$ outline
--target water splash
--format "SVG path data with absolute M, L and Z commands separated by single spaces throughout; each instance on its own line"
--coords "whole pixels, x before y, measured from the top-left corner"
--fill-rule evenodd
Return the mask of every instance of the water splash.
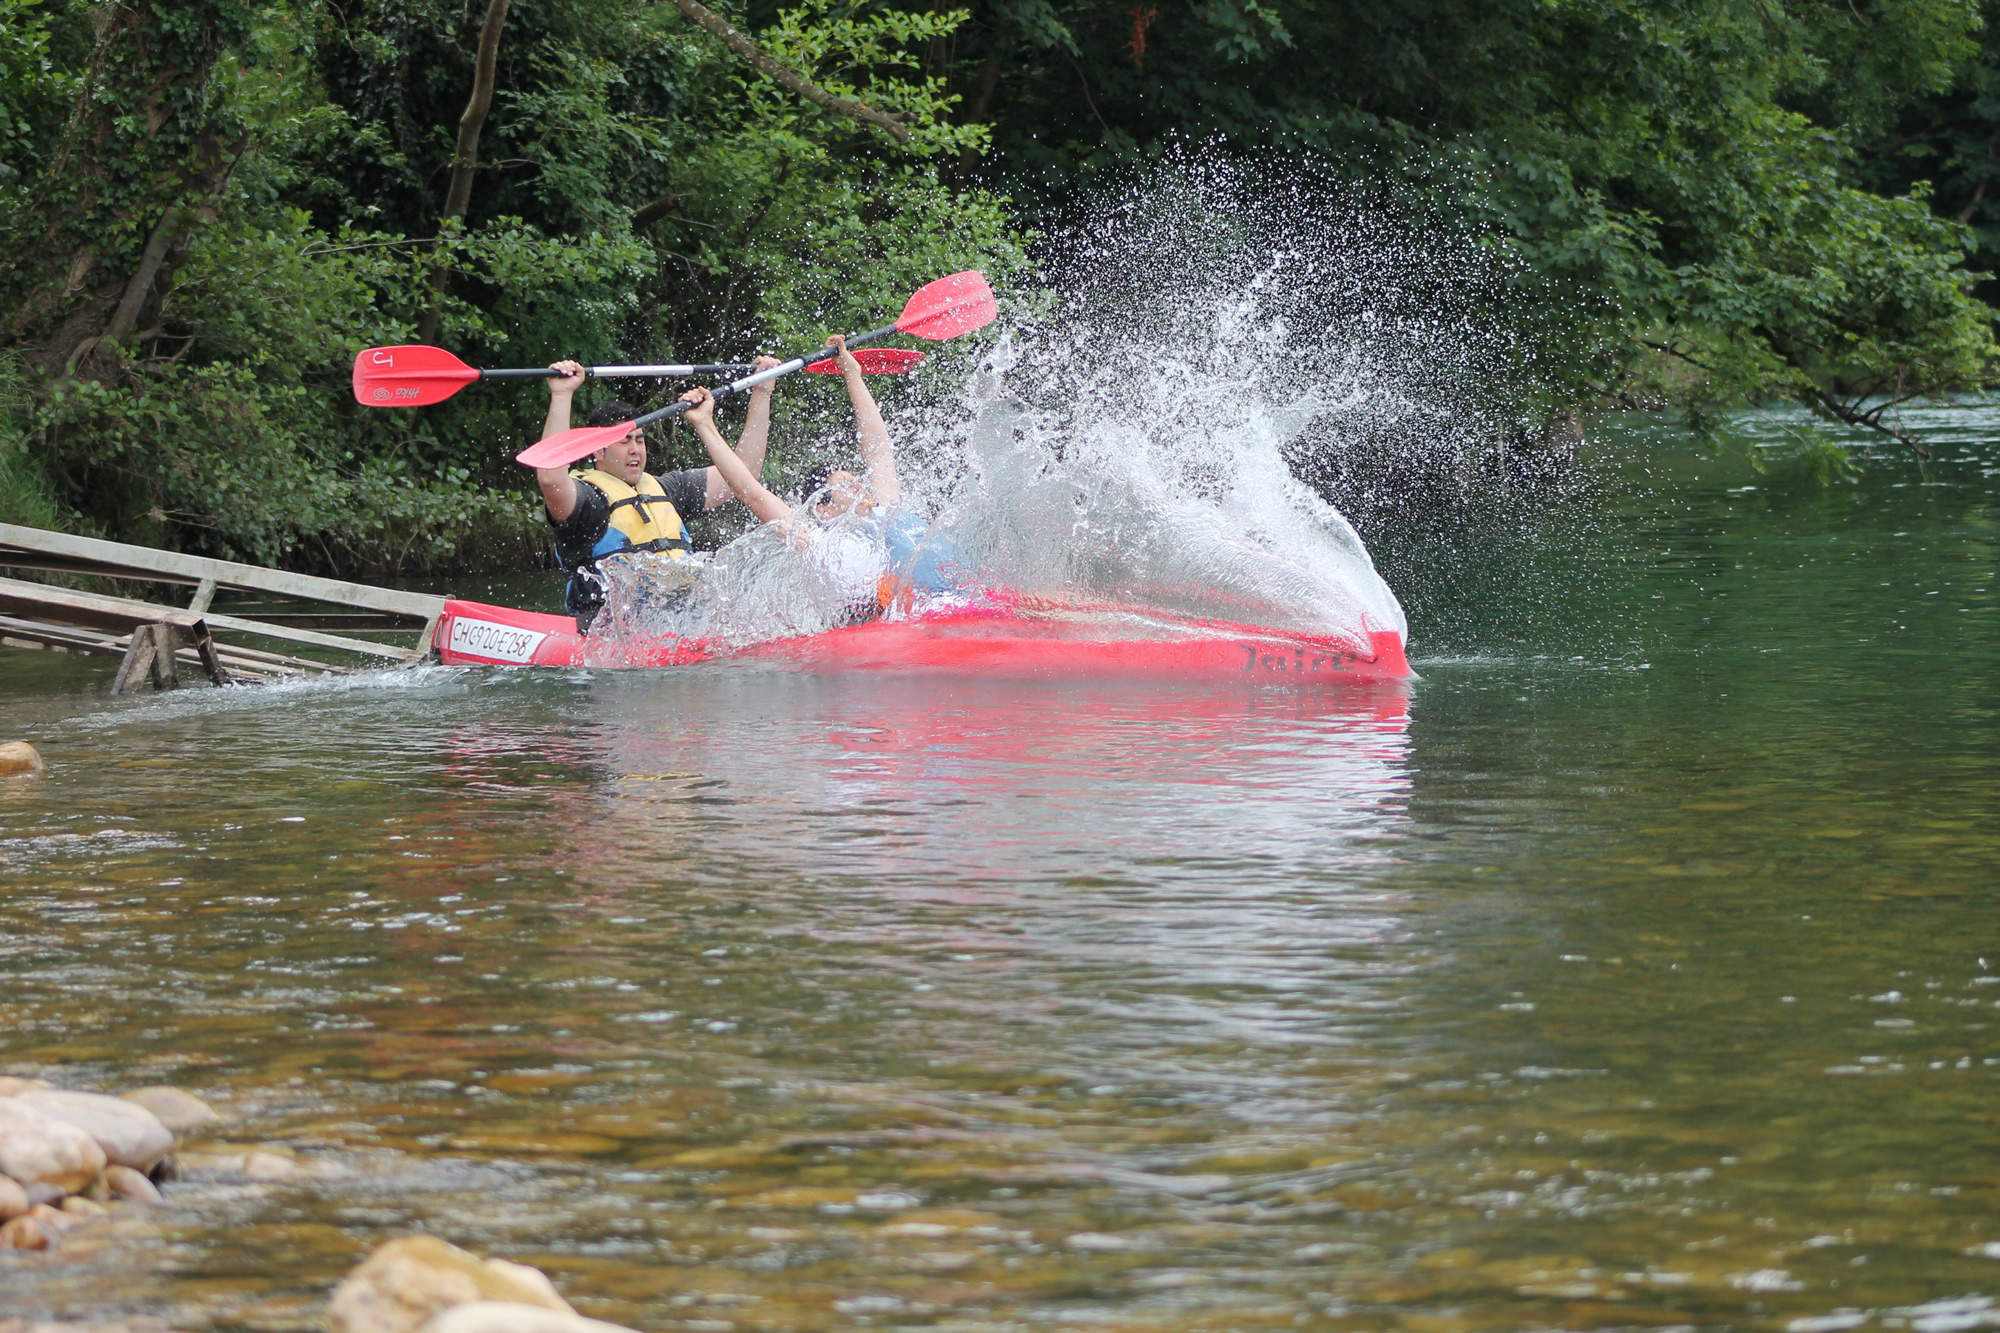
M 1503 434 L 1510 409 L 1489 386 L 1524 382 L 1524 351 L 1494 314 L 1505 263 L 1471 237 L 1319 181 L 1192 165 L 1185 155 L 1093 203 L 1089 222 L 1066 228 L 1047 254 L 1040 292 L 1017 299 L 983 345 L 945 347 L 888 408 L 907 503 L 959 551 L 978 585 L 1088 605 L 1123 606 L 1365 640 L 1370 631 L 1408 632 L 1405 614 L 1352 525 L 1315 485 L 1329 458 L 1359 441 L 1390 437 L 1453 450 Z M 617 658 L 663 633 L 706 636 L 735 645 L 850 624 L 873 582 L 842 573 L 877 536 L 852 520 L 744 536 L 712 558 L 698 587 L 659 599 L 653 557 L 609 562 L 610 597 L 599 652 Z

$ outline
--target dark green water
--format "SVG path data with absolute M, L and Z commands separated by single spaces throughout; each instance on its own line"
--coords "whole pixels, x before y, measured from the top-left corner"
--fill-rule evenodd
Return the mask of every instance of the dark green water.
M 112 663 L 0 653 L 0 736 L 32 739 L 53 771 L 0 786 L 0 1069 L 108 1089 L 174 1081 L 230 1113 L 222 1145 L 280 1147 L 302 1170 L 270 1183 L 201 1160 L 161 1213 L 77 1233 L 56 1257 L 0 1255 L 0 1311 L 78 1318 L 150 1312 L 189 1328 L 310 1328 L 333 1281 L 378 1240 L 417 1229 L 546 1267 L 583 1312 L 649 1329 L 1131 1329 L 1906 1328 L 1939 1333 L 2000 1323 L 2000 974 L 1999 410 L 1935 413 L 1940 462 L 1875 461 L 1855 485 L 1801 487 L 1633 430 L 1604 445 L 1599 493 L 1446 579 L 1413 608 L 1420 684 L 1360 695 L 814 679 L 720 671 L 643 674 L 418 672 L 321 685 L 108 700 Z

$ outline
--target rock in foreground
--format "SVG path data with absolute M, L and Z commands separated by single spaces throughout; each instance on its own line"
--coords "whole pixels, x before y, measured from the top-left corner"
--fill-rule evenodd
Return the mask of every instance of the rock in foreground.
M 427 1322 L 420 1333 L 633 1333 L 631 1329 L 578 1315 L 511 1302 L 477 1301 L 452 1307 Z
M 43 1182 L 67 1193 L 79 1192 L 94 1184 L 108 1163 L 106 1153 L 88 1132 L 25 1103 L 21 1096 L 0 1097 L 0 1172 L 27 1187 Z
M 332 1333 L 416 1333 L 435 1317 L 455 1307 L 475 1303 L 504 1303 L 577 1317 L 546 1276 L 535 1268 L 493 1259 L 485 1260 L 431 1236 L 415 1236 L 388 1242 L 377 1249 L 336 1288 L 328 1311 Z
M 147 1172 L 172 1150 L 175 1140 L 173 1134 L 153 1113 L 142 1106 L 122 1098 L 93 1093 L 51 1089 L 22 1092 L 10 1100 L 80 1129 L 98 1143 L 109 1163 Z
M 15 741 L 0 743 L 0 776 L 41 774 L 45 769 L 44 761 L 34 747 L 24 742 Z
M 44 1080 L 0 1076 L 0 1249 L 53 1249 L 72 1228 L 110 1215 L 113 1200 L 155 1205 L 164 1201 L 155 1181 L 175 1178 L 174 1133 L 153 1111 L 137 1100 L 54 1088 Z M 175 1091 L 174 1097 L 156 1099 L 177 1117 L 195 1124 L 220 1119 L 196 1098 Z M 142 1091 L 155 1094 L 174 1090 L 156 1088 Z

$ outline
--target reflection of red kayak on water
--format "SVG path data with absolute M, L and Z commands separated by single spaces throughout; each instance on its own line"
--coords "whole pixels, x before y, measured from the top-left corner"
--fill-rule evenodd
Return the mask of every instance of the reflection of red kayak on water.
M 1178 616 L 1156 610 L 1065 604 L 996 592 L 982 602 L 728 648 L 702 640 L 663 638 L 635 654 L 621 644 L 616 661 L 604 661 L 570 618 L 456 600 L 447 601 L 434 641 L 445 664 L 657 667 L 725 659 L 811 672 L 906 672 L 1023 677 L 1122 677 L 1350 682 L 1410 679 L 1401 635 L 1393 630 L 1370 631 L 1366 636 L 1325 635 Z

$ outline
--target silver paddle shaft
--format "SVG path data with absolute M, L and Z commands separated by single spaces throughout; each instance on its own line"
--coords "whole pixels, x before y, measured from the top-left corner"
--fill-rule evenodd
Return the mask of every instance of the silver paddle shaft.
M 681 377 L 741 372 L 753 369 L 753 363 L 712 363 L 706 364 L 619 365 L 586 367 L 584 371 L 585 377 L 598 378 L 645 377 Z M 562 373 L 548 367 L 517 369 L 488 369 L 479 371 L 479 380 L 559 378 Z
M 758 385 L 838 356 L 837 349 L 829 347 L 809 355 L 790 360 L 731 382 L 715 390 L 714 397 L 718 400 L 734 394 L 745 392 Z M 685 413 L 693 405 L 686 402 L 678 402 L 636 418 L 634 425 L 641 429 L 654 422 Z M 898 331 L 894 324 L 847 338 L 845 342 L 848 348 L 878 340 Z

